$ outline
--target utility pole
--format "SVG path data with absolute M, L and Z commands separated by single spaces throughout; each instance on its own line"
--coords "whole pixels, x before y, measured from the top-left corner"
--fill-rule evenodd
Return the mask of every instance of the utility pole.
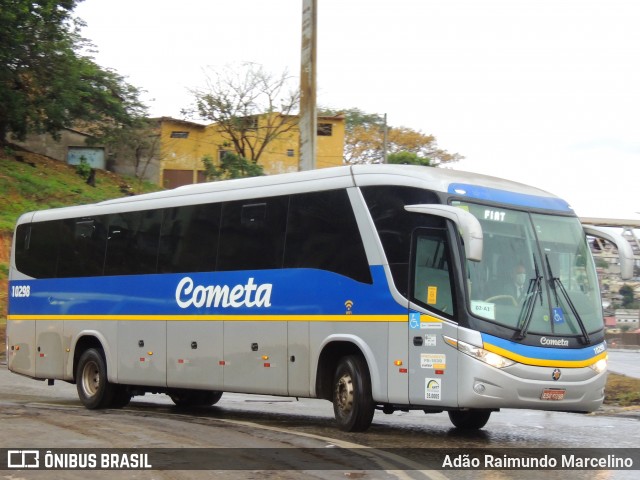
M 388 134 L 387 119 L 387 115 L 385 112 L 384 116 L 383 133 L 383 162 L 384 164 L 388 163 Z
M 300 103 L 300 117 L 299 121 L 300 141 L 299 171 L 316 169 L 316 153 L 317 124 L 316 103 L 316 93 L 317 25 L 317 0 L 303 0 L 302 24 L 301 60 Z

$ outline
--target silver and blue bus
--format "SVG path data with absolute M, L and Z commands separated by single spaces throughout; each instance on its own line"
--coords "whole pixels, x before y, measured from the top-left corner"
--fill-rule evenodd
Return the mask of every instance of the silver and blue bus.
M 615 242 L 616 237 L 591 227 L 587 233 L 567 202 L 541 190 L 500 179 L 450 170 L 413 166 L 363 165 L 194 185 L 89 205 L 32 212 L 18 218 L 10 263 L 7 354 L 9 370 L 35 379 L 75 383 L 81 401 L 88 409 L 125 407 L 133 396 L 148 392 L 165 393 L 180 407 L 214 405 L 226 391 L 331 400 L 338 427 L 347 431 L 363 431 L 371 425 L 375 411 L 422 410 L 426 413 L 447 412 L 456 428 L 481 429 L 494 411 L 509 408 L 586 412 L 598 409 L 604 398 L 607 353 L 598 281 L 586 234 L 601 236 Z M 620 244 L 624 276 L 633 268 Z

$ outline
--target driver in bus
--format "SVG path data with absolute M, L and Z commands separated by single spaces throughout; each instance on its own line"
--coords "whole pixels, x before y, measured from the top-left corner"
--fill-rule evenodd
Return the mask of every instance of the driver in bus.
M 526 296 L 527 292 L 526 280 L 527 276 L 525 266 L 521 263 L 517 263 L 509 272 L 508 278 L 507 278 L 502 282 L 496 282 L 497 290 L 494 295 L 490 296 L 486 301 L 500 304 L 517 306 L 523 302 Z
M 522 263 L 518 263 L 513 269 L 510 275 L 510 281 L 505 285 L 504 294 L 513 297 L 518 303 L 522 302 L 527 292 L 525 284 L 526 282 L 526 269 Z

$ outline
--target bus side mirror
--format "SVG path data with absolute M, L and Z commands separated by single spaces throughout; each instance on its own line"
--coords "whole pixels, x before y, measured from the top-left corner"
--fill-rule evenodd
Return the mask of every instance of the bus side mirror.
M 409 205 L 405 206 L 405 210 L 411 212 L 432 215 L 445 218 L 454 222 L 460 231 L 464 240 L 464 247 L 467 260 L 478 262 L 482 260 L 483 242 L 483 235 L 482 228 L 478 220 L 470 213 L 460 208 L 447 205 L 435 204 L 424 204 L 420 205 Z
M 620 275 L 623 280 L 630 280 L 633 276 L 634 263 L 635 261 L 633 251 L 630 244 L 625 238 L 618 234 L 610 232 L 594 226 L 583 224 L 583 229 L 587 235 L 604 239 L 614 244 L 617 248 L 619 257 L 621 270 Z

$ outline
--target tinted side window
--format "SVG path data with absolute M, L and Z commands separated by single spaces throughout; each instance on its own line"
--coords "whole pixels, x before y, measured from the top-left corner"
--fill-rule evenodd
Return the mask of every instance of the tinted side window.
M 73 277 L 98 276 L 103 274 L 106 247 L 107 231 L 107 219 L 105 215 L 96 217 L 64 220 L 60 223 L 60 246 L 59 261 L 57 277 Z
M 220 204 L 204 204 L 166 209 L 164 213 L 164 219 L 162 227 L 158 260 L 158 272 L 163 273 L 171 273 L 213 271 L 216 269 L 216 258 L 218 247 L 220 216 Z
M 59 229 L 59 222 L 55 221 L 41 222 L 20 225 L 17 229 L 16 234 L 16 251 L 15 255 L 16 265 L 19 271 L 29 276 L 36 278 L 52 278 L 56 276 L 58 255 Z
M 362 240 L 346 190 L 335 190 L 315 193 L 291 195 L 284 268 L 314 268 L 332 271 L 365 283 L 371 283 L 372 279 Z
M 440 203 L 436 194 L 427 190 L 409 187 L 391 186 L 372 186 L 361 189 L 377 230 L 393 275 L 395 284 L 399 292 L 407 297 L 408 291 L 408 270 L 411 240 L 411 233 L 420 226 L 443 226 L 445 221 L 434 217 L 408 212 L 404 209 L 404 205 Z
M 105 275 L 122 275 L 156 273 L 159 238 L 162 221 L 162 211 L 158 210 L 130 212 L 109 215 L 109 226 L 105 267 Z
M 218 270 L 253 270 L 282 268 L 288 204 L 288 197 L 272 197 L 270 198 L 245 200 L 225 203 L 223 207 L 220 246 L 218 258 Z

